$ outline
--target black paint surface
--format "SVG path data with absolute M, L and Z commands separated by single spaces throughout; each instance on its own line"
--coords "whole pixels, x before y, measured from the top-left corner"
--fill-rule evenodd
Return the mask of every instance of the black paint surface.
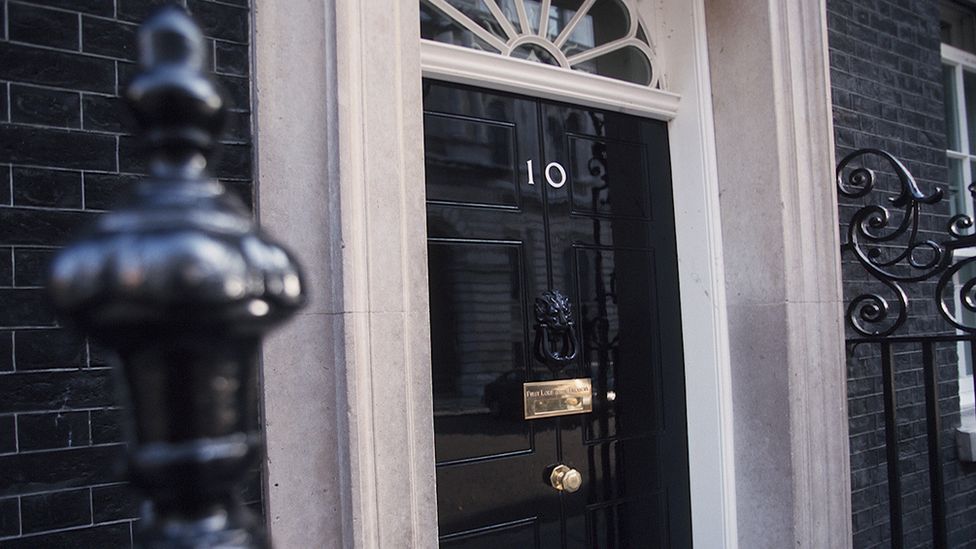
M 688 489 L 682 349 L 667 129 L 661 122 L 427 82 L 424 95 L 435 438 L 441 546 L 541 548 L 690 547 L 690 510 Z M 533 300 L 551 287 L 563 291 L 572 301 L 580 352 L 573 362 L 555 374 L 533 356 Z M 526 421 L 522 415 L 522 382 L 555 379 L 592 378 L 595 410 L 590 414 Z M 545 481 L 552 466 L 562 463 L 581 471 L 584 483 L 576 494 L 558 493 Z M 549 162 L 558 162 L 566 169 L 566 184 L 558 189 L 547 184 L 543 171 Z M 532 160 L 534 185 L 528 184 L 527 160 Z M 550 168 L 551 179 L 559 183 L 558 170 Z

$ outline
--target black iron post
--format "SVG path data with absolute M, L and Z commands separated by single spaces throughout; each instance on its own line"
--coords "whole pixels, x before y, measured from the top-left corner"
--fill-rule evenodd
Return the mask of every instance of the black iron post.
M 262 438 L 255 422 L 257 358 L 261 337 L 303 305 L 303 283 L 295 258 L 256 229 L 246 208 L 206 171 L 223 126 L 226 101 L 203 71 L 204 37 L 184 10 L 169 6 L 145 21 L 138 35 L 141 71 L 128 88 L 127 96 L 150 152 L 150 176 L 139 184 L 127 206 L 101 217 L 90 232 L 61 252 L 53 262 L 49 285 L 53 301 L 65 321 L 117 353 L 133 421 L 129 455 L 129 477 L 149 498 L 137 541 L 146 548 L 256 548 L 268 546 L 260 525 L 240 502 L 238 484 L 263 453 Z

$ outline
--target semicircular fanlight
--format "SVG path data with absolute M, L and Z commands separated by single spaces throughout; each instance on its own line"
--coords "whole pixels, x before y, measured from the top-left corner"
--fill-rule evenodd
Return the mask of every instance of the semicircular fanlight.
M 646 29 L 631 4 L 620 0 L 421 0 L 421 34 L 423 38 L 580 71 L 654 88 L 661 87 L 653 48 Z

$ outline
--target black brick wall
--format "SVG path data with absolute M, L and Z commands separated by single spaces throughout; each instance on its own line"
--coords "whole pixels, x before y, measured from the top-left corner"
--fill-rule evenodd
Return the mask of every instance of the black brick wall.
M 932 0 L 827 0 L 830 62 L 837 160 L 859 147 L 885 148 L 904 162 L 926 193 L 947 181 L 945 128 L 942 86 L 938 3 Z M 848 372 L 854 548 L 891 547 L 885 445 L 880 351 L 877 346 L 859 346 L 849 355 Z M 903 494 L 905 547 L 932 547 L 932 543 L 921 352 L 917 346 L 897 346 L 895 359 L 899 451 Z M 953 430 L 959 425 L 956 352 L 953 344 L 937 347 L 936 359 L 939 369 L 943 435 L 942 461 L 945 478 L 950 548 L 976 547 L 976 468 L 957 462 Z M 933 298 L 935 281 L 910 286 L 911 317 L 903 333 L 919 334 L 946 331 L 946 325 L 938 317 Z M 844 258 L 844 289 L 846 299 L 877 289 L 849 256 Z M 946 239 L 945 226 L 950 214 L 945 200 L 922 217 L 920 238 Z M 846 221 L 866 201 L 840 198 L 841 231 L 846 232 Z M 881 187 L 893 193 L 892 179 L 888 177 Z M 870 201 L 878 203 L 878 195 L 873 193 Z
M 102 211 L 115 206 L 145 166 L 119 94 L 135 71 L 134 31 L 159 0 L 0 0 L 0 547 L 41 549 L 52 547 L 111 548 L 131 546 L 132 519 L 137 515 L 137 498 L 119 478 L 123 455 L 119 408 L 115 399 L 106 353 L 58 328 L 41 288 L 50 254 Z M 218 177 L 251 204 L 251 178 L 249 0 L 186 0 L 187 6 L 206 30 L 209 65 L 236 106 L 230 116 L 228 134 L 216 170 Z M 245 496 L 259 507 L 260 483 L 253 479 Z

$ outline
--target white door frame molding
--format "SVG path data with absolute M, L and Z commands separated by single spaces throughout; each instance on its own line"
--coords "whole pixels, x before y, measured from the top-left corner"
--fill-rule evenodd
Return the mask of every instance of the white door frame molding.
M 847 403 L 837 201 L 833 174 L 834 156 L 825 1 L 767 0 L 756 2 L 708 0 L 708 28 L 724 242 L 729 253 L 725 259 L 735 415 L 737 497 L 739 514 L 739 544 L 743 547 L 841 548 L 852 544 Z
M 424 77 L 511 92 L 590 107 L 598 107 L 663 120 L 671 120 L 677 112 L 680 97 L 676 94 L 630 83 L 530 61 L 443 43 L 423 40 L 421 46 L 421 62 Z
M 673 182 L 680 182 L 681 191 L 674 193 L 685 366 L 693 541 L 697 547 L 735 547 L 736 531 L 730 364 L 727 339 L 719 198 L 711 110 L 704 4 L 700 1 L 636 2 L 659 53 L 657 61 L 671 92 L 504 56 L 423 40 L 421 44 L 421 68 L 425 77 L 563 101 L 669 121 L 669 136 Z
M 418 2 L 403 0 L 295 0 L 286 7 L 261 2 L 255 9 L 255 65 L 259 202 L 262 226 L 292 246 L 305 267 L 311 302 L 297 319 L 268 340 L 264 349 L 264 411 L 268 452 L 265 489 L 271 538 L 277 547 L 436 547 L 437 541 L 430 369 L 423 142 Z
M 421 47 L 416 0 L 297 0 L 284 10 L 258 2 L 254 10 L 256 149 L 261 224 L 293 247 L 305 264 L 312 302 L 296 321 L 268 340 L 264 350 L 264 404 L 268 451 L 265 499 L 271 536 L 278 547 L 435 547 L 437 529 L 431 398 L 422 125 L 421 67 L 429 76 L 669 120 L 676 215 L 687 384 L 693 535 L 697 547 L 775 546 L 759 542 L 767 528 L 750 498 L 772 485 L 786 508 L 789 534 L 804 547 L 839 547 L 850 541 L 845 402 L 841 332 L 829 321 L 839 303 L 839 277 L 835 268 L 836 209 L 831 210 L 829 100 L 825 93 L 826 64 L 823 2 L 760 1 L 766 16 L 750 19 L 739 9 L 741 25 L 705 25 L 705 15 L 741 5 L 733 0 L 641 0 L 637 4 L 653 38 L 669 93 L 591 78 L 569 95 L 538 83 L 518 89 L 498 67 L 494 83 L 459 65 L 445 47 Z M 732 84 L 770 86 L 775 124 L 767 154 L 780 160 L 763 179 L 783 205 L 769 225 L 740 209 L 761 179 L 749 180 L 753 156 L 733 164 L 739 119 L 713 110 L 712 92 Z M 761 330 L 744 331 L 742 282 L 757 266 L 742 263 L 772 226 L 785 256 L 768 268 L 798 291 L 775 298 L 791 331 L 766 362 L 755 362 Z M 768 79 L 719 71 L 715 44 L 729 39 L 723 56 L 748 63 L 750 33 L 766 38 Z M 785 408 L 738 408 L 758 386 Z M 751 217 L 762 231 L 735 234 L 729 220 Z M 750 456 L 772 464 L 765 476 L 743 465 Z M 774 453 L 753 443 L 769 431 L 778 439 Z M 780 385 L 757 385 L 760 376 L 774 374 Z M 837 288 L 821 288 L 821 280 L 837 280 Z
M 641 15 L 655 39 L 668 88 L 681 96 L 681 104 L 669 127 L 681 304 L 684 347 L 693 541 L 696 547 L 737 548 L 738 530 L 735 477 L 732 385 L 729 347 L 722 230 L 718 172 L 716 158 L 704 1 L 673 0 L 666 2 L 639 2 Z
M 436 547 L 437 531 L 431 384 L 422 108 L 418 2 L 399 0 L 335 0 L 338 165 L 340 182 L 337 213 L 342 232 L 341 268 L 345 361 L 337 379 L 346 439 L 340 448 L 343 483 L 343 543 L 357 547 Z

